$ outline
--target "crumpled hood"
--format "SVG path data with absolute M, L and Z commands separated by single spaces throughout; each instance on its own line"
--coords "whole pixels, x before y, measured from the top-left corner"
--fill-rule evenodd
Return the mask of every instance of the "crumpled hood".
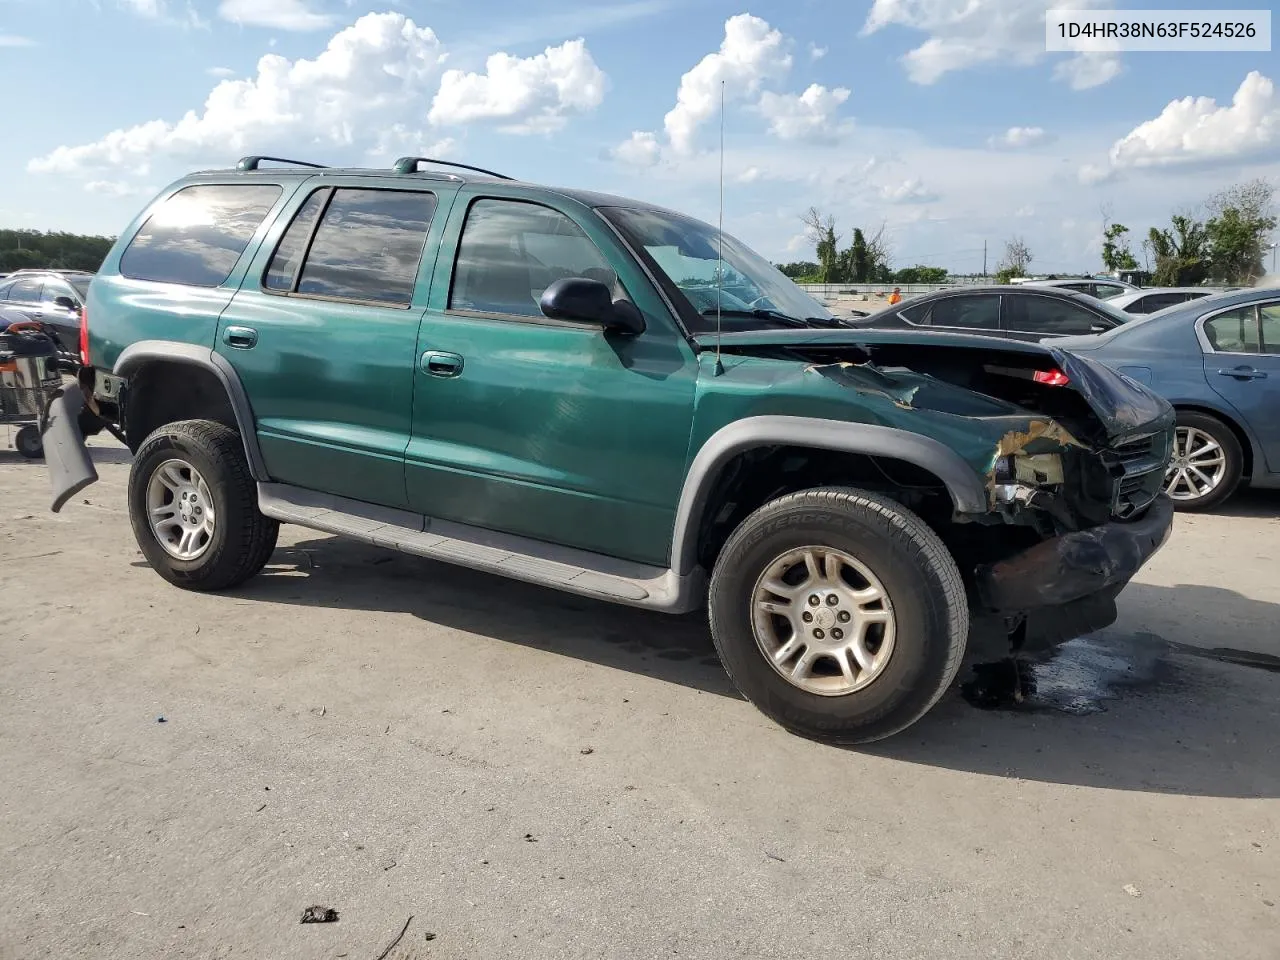
M 1165 429 L 1172 417 L 1172 407 L 1150 390 L 1099 362 L 1049 344 L 1006 340 L 967 334 L 900 330 L 854 329 L 821 330 L 779 329 L 728 333 L 719 337 L 719 347 L 727 354 L 775 353 L 779 350 L 794 351 L 797 355 L 847 353 L 849 360 L 889 371 L 895 367 L 915 368 L 911 357 L 928 354 L 934 362 L 956 350 L 959 365 L 1013 365 L 1045 370 L 1058 369 L 1068 377 L 1069 384 L 1058 389 L 1073 391 L 1084 399 L 1110 441 L 1147 430 Z M 697 346 L 713 352 L 718 342 L 714 334 L 695 337 Z

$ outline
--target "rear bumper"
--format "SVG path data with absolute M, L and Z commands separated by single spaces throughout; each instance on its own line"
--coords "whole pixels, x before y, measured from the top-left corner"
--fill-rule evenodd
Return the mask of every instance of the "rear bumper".
M 1172 502 L 1161 494 L 1138 521 L 1114 522 L 1051 539 L 994 565 L 978 568 L 976 582 L 978 596 L 987 613 L 1009 615 L 1026 613 L 1069 604 L 1102 594 L 1113 598 L 1169 539 L 1175 511 Z

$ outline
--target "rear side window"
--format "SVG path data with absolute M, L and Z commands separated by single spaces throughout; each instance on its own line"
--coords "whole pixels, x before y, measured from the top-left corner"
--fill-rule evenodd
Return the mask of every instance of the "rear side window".
M 1204 332 L 1214 352 L 1255 354 L 1260 352 L 1258 329 L 1255 309 L 1252 305 L 1216 315 L 1204 323 Z
M 923 304 L 900 310 L 898 314 L 912 324 L 923 326 L 930 325 L 931 321 L 930 304 Z
M 186 187 L 171 196 L 149 217 L 122 255 L 120 269 L 122 275 L 132 279 L 215 288 L 226 281 L 252 237 L 282 193 L 281 187 L 273 184 L 210 184 Z
M 410 305 L 426 240 L 437 205 L 436 195 L 427 192 L 348 188 L 318 190 L 301 207 L 280 242 L 263 279 L 267 290 L 326 298 L 402 306 Z

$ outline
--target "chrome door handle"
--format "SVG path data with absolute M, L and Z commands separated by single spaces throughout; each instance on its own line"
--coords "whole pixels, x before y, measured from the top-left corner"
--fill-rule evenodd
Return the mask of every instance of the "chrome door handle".
M 223 335 L 223 341 L 229 346 L 239 349 L 250 349 L 256 345 L 258 337 L 257 331 L 251 327 L 231 325 L 225 328 Z
M 464 360 L 462 356 L 455 353 L 436 351 L 425 351 L 420 358 L 420 365 L 423 372 L 431 376 L 442 378 L 453 378 L 458 376 L 463 372 Z
M 1266 379 L 1268 375 L 1264 372 L 1248 367 L 1241 367 L 1232 369 L 1219 369 L 1218 375 L 1227 376 L 1241 380 L 1251 380 Z

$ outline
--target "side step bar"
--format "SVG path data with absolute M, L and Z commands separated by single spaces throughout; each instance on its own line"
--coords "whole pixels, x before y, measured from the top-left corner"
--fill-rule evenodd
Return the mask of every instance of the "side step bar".
M 386 548 L 616 603 L 670 613 L 684 613 L 699 608 L 705 601 L 705 575 L 701 570 L 682 578 L 673 571 L 452 522 L 276 483 L 258 483 L 258 496 L 260 512 L 277 520 Z

